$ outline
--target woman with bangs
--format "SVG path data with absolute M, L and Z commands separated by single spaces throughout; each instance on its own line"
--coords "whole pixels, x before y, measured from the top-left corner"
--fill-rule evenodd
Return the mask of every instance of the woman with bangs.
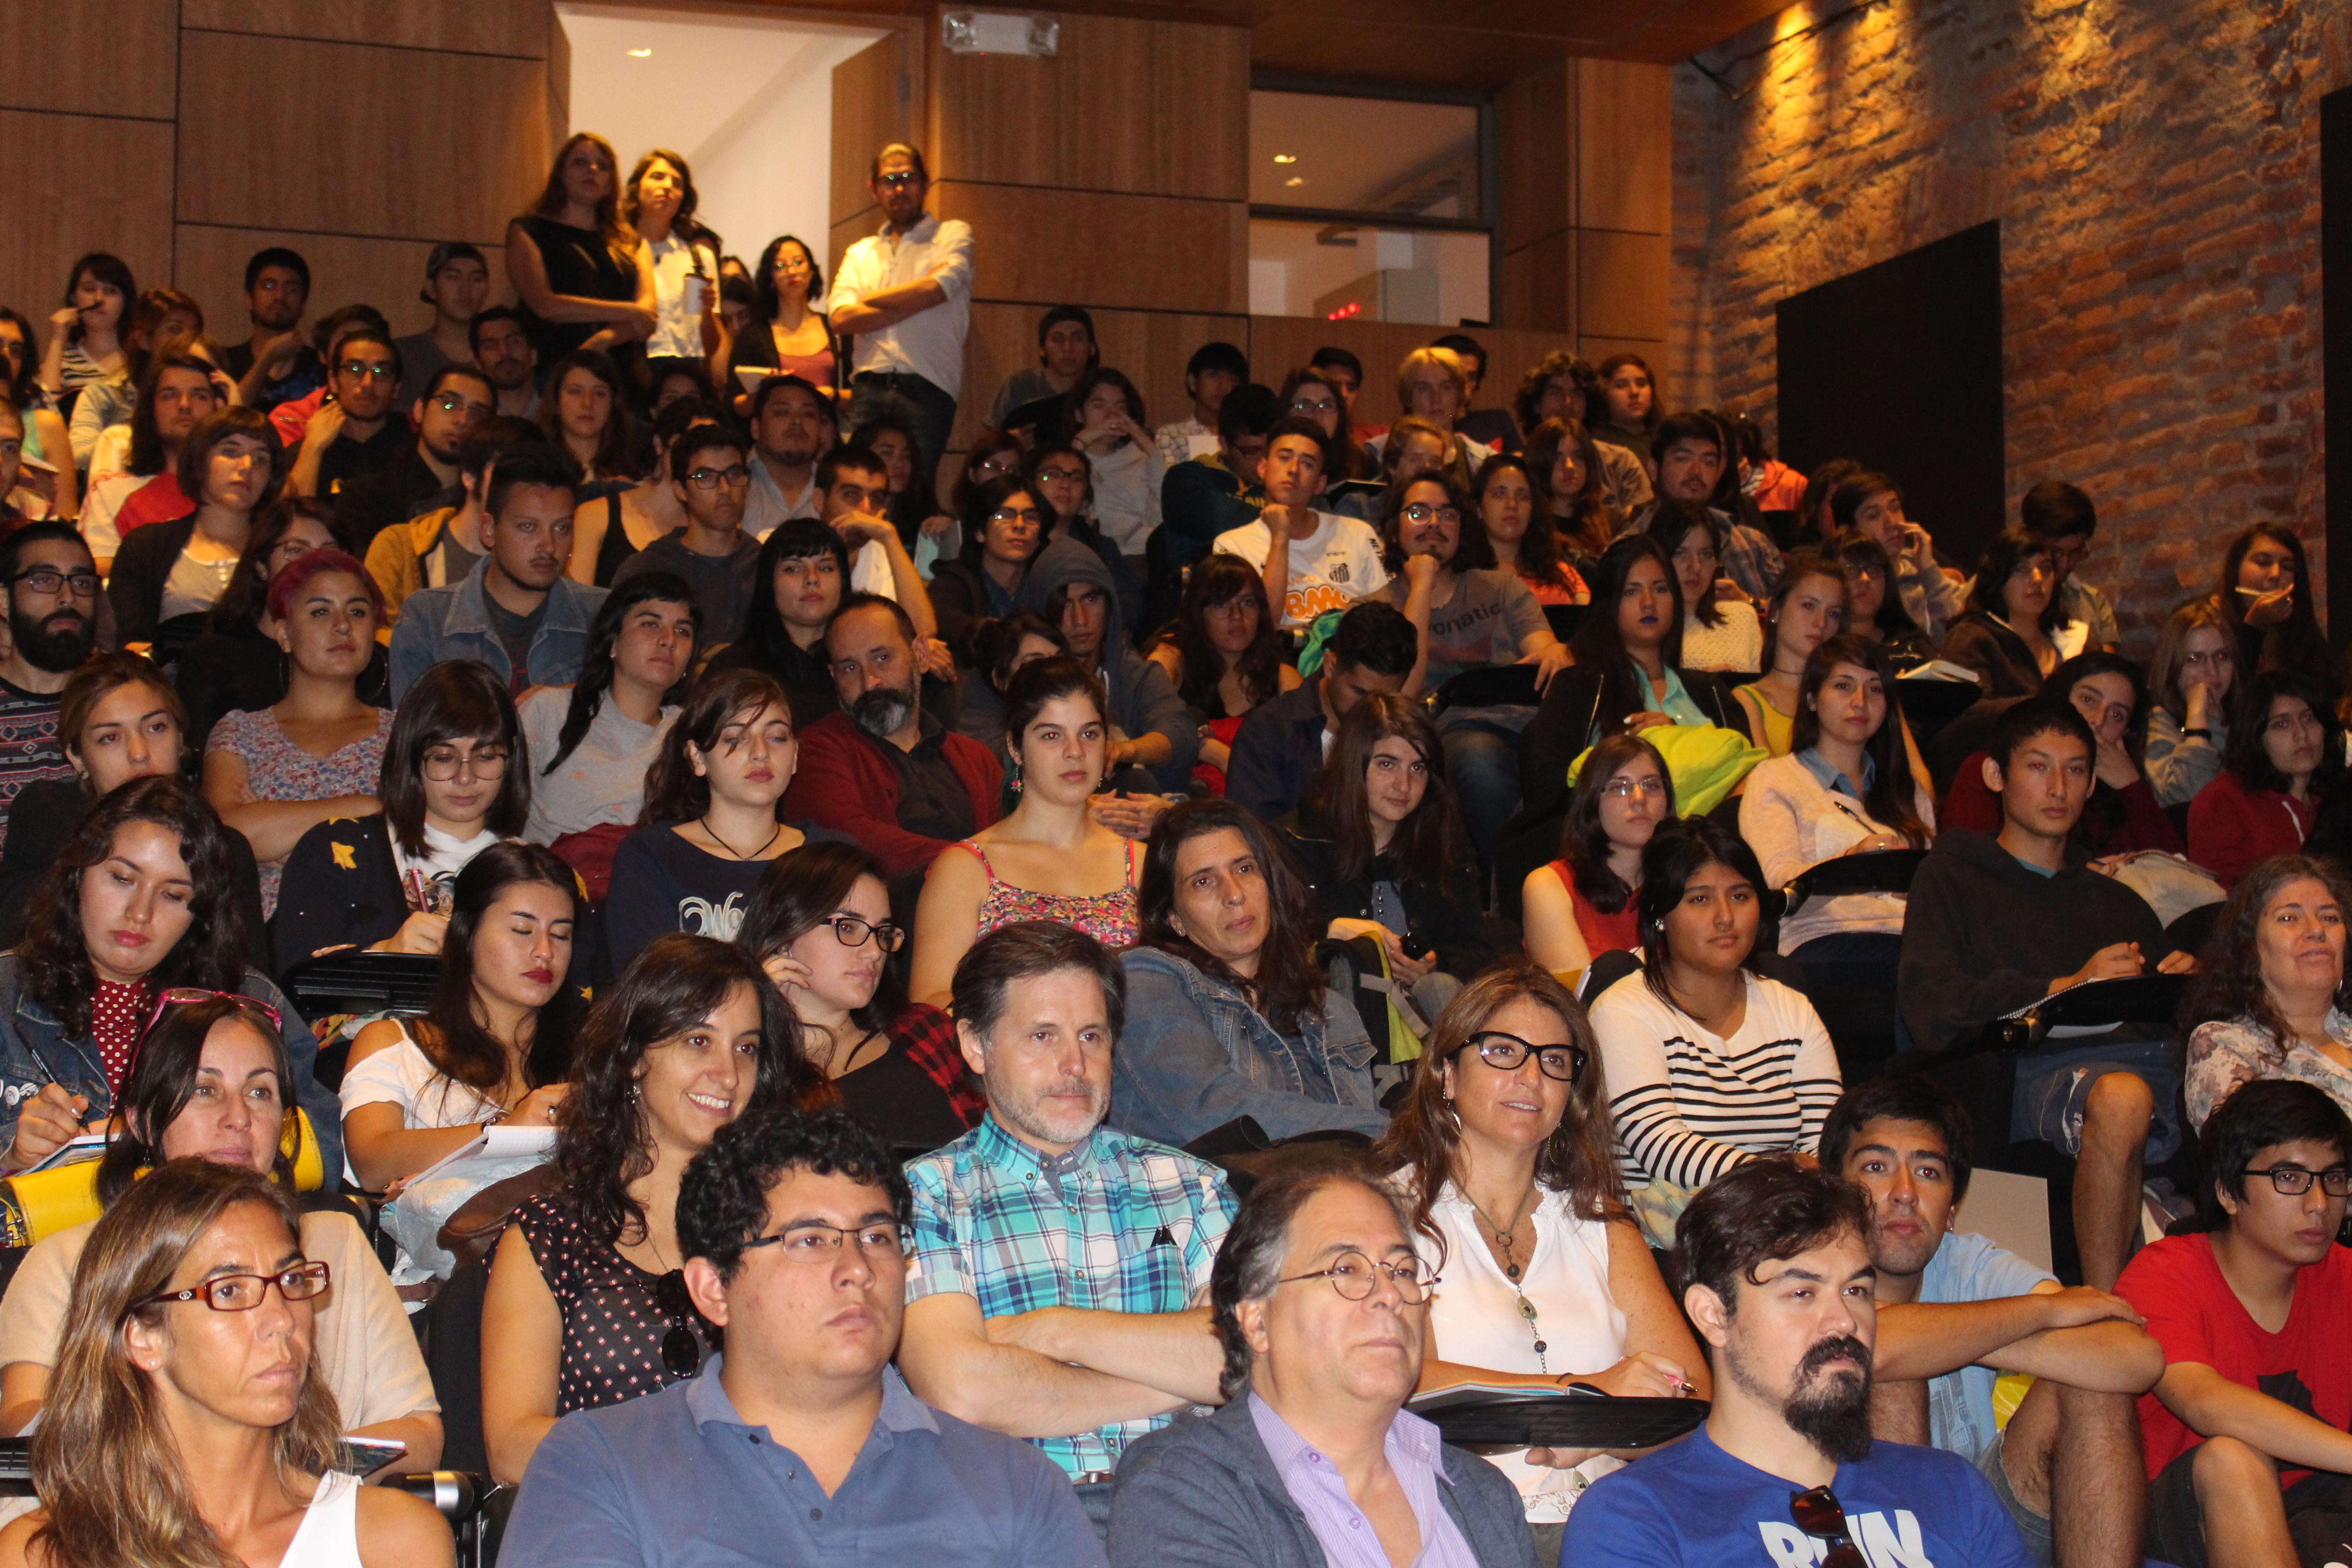
M 1586 757 L 1566 814 L 1559 858 L 1528 873 L 1521 888 L 1527 952 L 1542 968 L 1571 984 L 1601 954 L 1639 948 L 1634 904 L 1640 887 L 1643 849 L 1658 827 L 1677 818 L 1672 774 L 1655 747 L 1636 734 L 1617 734 L 1604 737 Z
M 1537 479 L 1534 459 L 1499 452 L 1488 458 L 1475 476 L 1473 492 L 1481 528 L 1497 565 L 1515 573 L 1542 605 L 1579 605 L 1591 603 L 1591 590 L 1574 564 L 1564 556 L 1558 529 L 1546 500 L 1548 491 Z
M 232 405 L 199 421 L 182 445 L 177 466 L 182 490 L 194 504 L 184 518 L 139 529 L 124 540 L 113 561 L 107 589 L 120 643 L 150 642 L 160 662 L 171 663 L 205 628 L 204 618 L 230 588 L 252 535 L 278 496 L 286 468 L 283 446 L 268 416 L 249 407 Z
M 1656 505 L 1644 531 L 1659 543 L 1672 563 L 1685 610 L 1681 629 L 1681 661 L 1685 668 L 1715 673 L 1750 674 L 1764 668 L 1766 642 L 1761 621 L 1754 605 L 1734 590 L 1727 593 L 1721 563 L 1725 536 L 1716 512 L 1702 504 L 1669 500 Z
M 615 850 L 604 920 L 607 972 L 618 973 L 654 937 L 680 931 L 724 942 L 733 940 L 766 866 L 809 841 L 839 839 L 831 829 L 784 823 L 778 808 L 799 763 L 796 731 L 789 699 L 774 679 L 756 669 L 739 668 L 709 674 L 690 689 L 647 772 L 639 825 Z
M 1422 1069 L 1371 1160 L 1411 1205 L 1413 1243 L 1426 1269 L 1445 1281 L 1431 1308 L 1418 1393 L 1468 1384 L 1555 1389 L 1572 1380 L 1617 1396 L 1707 1398 L 1709 1371 L 1629 1210 L 1614 1162 L 1595 1037 L 1583 1009 L 1551 974 L 1521 960 L 1498 965 L 1471 983 L 1433 1024 Z M 1596 1450 L 1534 1448 L 1491 1458 L 1519 1489 L 1540 1562 L 1556 1560 L 1562 1526 L 1583 1487 L 1625 1461 Z
M 454 881 L 470 859 L 499 841 L 520 835 L 528 819 L 531 782 L 516 710 L 504 682 L 477 661 L 455 660 L 431 666 L 410 689 L 395 713 L 384 746 L 374 815 L 329 819 L 305 832 L 287 858 L 270 930 L 279 969 L 322 952 L 349 945 L 385 952 L 438 954 L 446 930 Z

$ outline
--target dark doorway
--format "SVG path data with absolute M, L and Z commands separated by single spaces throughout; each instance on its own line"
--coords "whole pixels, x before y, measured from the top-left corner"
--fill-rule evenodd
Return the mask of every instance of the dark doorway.
M 1969 568 L 2003 523 L 2007 505 L 2001 370 L 2000 255 L 1999 224 L 1979 226 L 1781 300 L 1777 309 L 1780 458 L 1801 471 L 1843 456 L 1890 475 L 1903 489 L 1907 514 L 1932 530 L 1939 550 L 1956 565 Z
M 2321 212 L 2326 560 L 2327 565 L 2326 623 L 2338 645 L 2352 632 L 2352 88 L 2329 93 L 2321 100 Z

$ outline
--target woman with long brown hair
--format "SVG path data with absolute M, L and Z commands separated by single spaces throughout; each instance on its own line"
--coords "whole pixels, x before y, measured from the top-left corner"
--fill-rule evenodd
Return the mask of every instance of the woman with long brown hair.
M 1599 449 L 1585 426 L 1573 420 L 1548 421 L 1528 434 L 1525 452 L 1527 475 L 1534 485 L 1538 513 L 1549 520 L 1560 558 L 1589 581 L 1594 566 L 1623 527 L 1624 512 L 1606 501 Z
M 509 222 L 505 260 L 540 363 L 548 366 L 577 349 L 611 351 L 648 339 L 658 321 L 654 276 L 637 264 L 638 238 L 620 216 L 618 156 L 604 137 L 583 132 L 573 134 L 558 153 L 541 193 L 528 211 Z
M 1542 605 L 1577 605 L 1591 602 L 1590 587 L 1564 554 L 1559 531 L 1529 459 L 1516 454 L 1498 452 L 1486 458 L 1475 476 L 1472 494 L 1480 524 L 1498 565 L 1513 570 Z
M 318 1300 L 332 1285 L 330 1265 L 305 1258 L 291 1194 L 254 1171 L 187 1159 L 166 1165 L 133 1186 L 94 1227 L 81 1261 L 47 1405 L 30 1448 L 36 1489 L 46 1506 L 0 1531 L 0 1563 L 9 1568 L 115 1568 L 115 1564 L 204 1564 L 261 1562 L 299 1568 L 355 1563 L 444 1568 L 455 1562 L 450 1532 L 431 1504 L 394 1489 L 366 1487 L 335 1468 L 342 1420 L 312 1348 Z
M 584 504 L 615 489 L 614 481 L 635 479 L 638 470 L 635 443 L 620 372 L 610 354 L 592 350 L 576 350 L 558 360 L 549 372 L 539 423 L 551 442 L 565 449 L 580 466 L 586 483 L 581 488 Z
M 1628 1209 L 1616 1165 L 1596 1042 L 1583 1009 L 1553 976 L 1528 962 L 1498 964 L 1466 986 L 1433 1024 L 1422 1068 L 1373 1158 L 1411 1205 L 1413 1241 L 1426 1269 L 1446 1282 L 1432 1306 L 1420 1390 L 1429 1392 L 1467 1383 L 1556 1387 L 1573 1380 L 1617 1395 L 1707 1397 L 1708 1370 Z M 1591 1450 L 1527 1450 L 1494 1458 L 1520 1489 L 1529 1525 L 1556 1557 L 1559 1532 L 1582 1485 L 1622 1462 Z
M 1215 786 L 1221 794 L 1232 742 L 1247 712 L 1303 683 L 1286 656 L 1286 642 L 1266 603 L 1262 575 L 1239 557 L 1213 552 L 1194 563 L 1187 579 L 1179 619 L 1148 656 L 1161 666 L 1199 723 L 1202 747 L 1197 763 L 1216 772 Z

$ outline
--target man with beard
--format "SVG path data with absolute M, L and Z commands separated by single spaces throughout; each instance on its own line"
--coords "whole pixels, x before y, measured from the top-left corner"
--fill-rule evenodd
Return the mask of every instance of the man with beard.
M 329 346 L 328 395 L 308 415 L 289 455 L 289 488 L 297 495 L 331 497 L 394 462 L 410 445 L 406 423 L 396 417 L 395 401 L 404 367 L 387 330 L 357 321 L 334 335 Z
M 247 342 L 229 345 L 224 353 L 224 370 L 237 382 L 238 402 L 265 410 L 318 390 L 326 381 L 325 364 L 317 350 L 301 340 L 298 328 L 307 307 L 310 273 L 305 258 L 289 247 L 270 247 L 253 254 L 246 267 L 245 285 L 252 331 Z
M 418 432 L 412 446 L 380 469 L 348 486 L 335 499 L 336 529 L 349 552 L 363 559 L 375 537 L 385 528 L 436 508 L 461 503 L 459 452 L 474 426 L 493 413 L 493 388 L 483 373 L 471 364 L 444 365 L 410 411 Z
M 1879 1305 L 1871 1425 L 1881 1439 L 1929 1443 L 1973 1461 L 1991 1482 L 2039 1563 L 2132 1568 L 2142 1561 L 2141 1453 L 2134 1403 L 2163 1373 L 2163 1353 L 2128 1302 L 2099 1289 L 2063 1287 L 2051 1274 L 1954 1223 L 1969 1184 L 1973 1131 L 1967 1110 L 1948 1089 L 1923 1077 L 1883 1076 L 1848 1092 L 1829 1113 L 1819 1148 L 1822 1166 L 1862 1186 L 1871 1201 L 1869 1241 Z M 2000 1372 L 2023 1373 L 2036 1381 L 2004 1428 L 1996 1423 L 1993 1394 Z
M 97 631 L 99 578 L 88 547 L 70 523 L 50 521 L 26 524 L 0 541 L 0 584 L 5 586 L 10 640 L 5 652 L 0 654 L 0 843 L 5 841 L 8 811 L 19 792 L 31 783 L 76 777 L 63 752 L 58 735 L 59 694 L 72 672 L 92 655 Z
M 825 649 L 843 710 L 825 715 L 802 731 L 799 763 L 781 806 L 784 817 L 796 822 L 812 822 L 849 835 L 883 862 L 893 879 L 921 872 L 943 849 L 998 820 L 1003 769 L 986 745 L 946 728 L 921 702 L 914 624 L 903 605 L 877 595 L 847 595 L 825 630 Z
M 753 395 L 749 421 L 755 451 L 750 466 L 751 476 L 742 524 L 745 532 L 761 540 L 781 522 L 796 518 L 822 516 L 823 500 L 816 477 L 816 464 L 833 447 L 836 432 L 831 413 L 814 386 L 797 375 L 772 375 L 764 380 Z
M 1594 1483 L 1569 1517 L 1562 1562 L 1643 1565 L 1769 1563 L 1780 1568 L 2026 1568 L 2032 1559 L 1983 1475 L 1957 1454 L 1873 1439 L 1871 1374 L 1876 1325 L 1867 1200 L 1860 1189 L 1791 1155 L 1752 1158 L 1703 1188 L 1679 1218 L 1671 1268 L 1692 1321 L 1708 1345 L 1716 1395 L 1706 1424 L 1691 1436 Z
M 961 220 L 940 218 L 925 210 L 930 180 L 921 151 L 905 142 L 883 146 L 872 162 L 868 189 L 887 220 L 880 232 L 852 243 L 836 269 L 826 312 L 835 331 L 853 339 L 851 424 L 858 426 L 876 417 L 896 416 L 908 425 L 917 447 L 916 473 L 933 475 L 948 445 L 961 389 L 973 270 L 971 228 Z
M 535 383 L 538 358 L 521 315 L 511 307 L 499 304 L 474 315 L 467 328 L 475 362 L 496 391 L 496 413 L 534 420 L 540 412 L 541 395 Z
M 906 1169 L 914 1194 L 915 1249 L 899 1362 L 915 1394 L 953 1415 L 1036 1444 L 1064 1469 L 1098 1532 L 1108 1525 L 1113 1473 L 1126 1447 L 1190 1404 L 1219 1402 L 1223 1357 L 1205 1302 L 1211 1266 L 1234 1211 L 1218 1170 L 1175 1150 L 1103 1127 L 1125 997 L 1122 967 L 1094 938 L 1058 922 L 1037 921 L 1002 926 L 978 940 L 955 968 L 953 1009 L 964 1059 L 980 1079 L 990 1109 L 978 1128 Z
M 569 454 L 551 444 L 516 447 L 492 466 L 479 530 L 484 554 L 460 584 L 415 591 L 404 605 L 390 647 L 391 679 L 395 701 L 434 664 L 451 659 L 478 659 L 518 693 L 532 685 L 567 685 L 576 681 L 593 621 L 608 590 L 575 583 L 567 576 L 579 468 Z

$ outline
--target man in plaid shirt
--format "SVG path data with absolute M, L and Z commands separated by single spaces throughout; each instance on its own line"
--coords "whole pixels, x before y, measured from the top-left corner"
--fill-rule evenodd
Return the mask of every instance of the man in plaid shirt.
M 1188 1405 L 1219 1403 L 1223 1354 L 1205 1304 L 1212 1263 L 1235 1209 L 1218 1170 L 1175 1150 L 1103 1127 L 1125 997 L 1122 968 L 1093 938 L 1057 922 L 1026 921 L 984 935 L 957 966 L 952 991 L 962 1053 L 981 1078 L 989 1112 L 973 1131 L 906 1168 L 914 1196 L 915 1253 L 908 1281 L 900 1368 L 918 1397 L 966 1420 L 1033 1441 L 1063 1468 L 1098 1532 L 1107 1526 L 1112 1476 L 1124 1447 Z

